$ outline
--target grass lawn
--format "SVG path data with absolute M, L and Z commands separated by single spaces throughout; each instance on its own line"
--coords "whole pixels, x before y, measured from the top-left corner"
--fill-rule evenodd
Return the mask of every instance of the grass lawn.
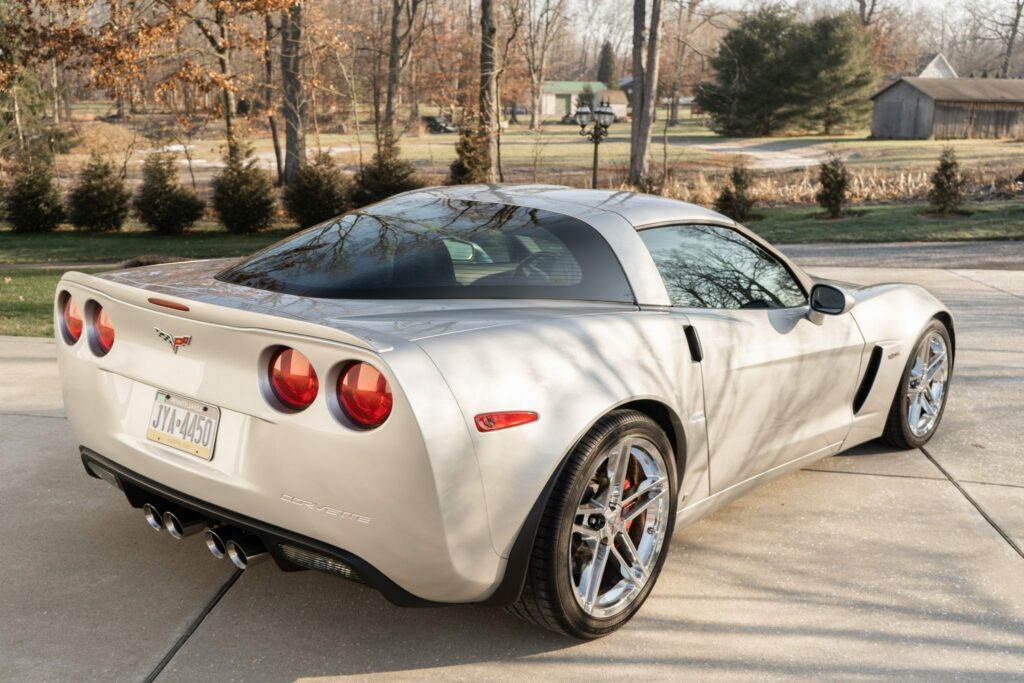
M 8 269 L 5 265 L 30 262 L 81 263 L 119 262 L 142 254 L 200 258 L 245 255 L 289 234 L 289 229 L 276 229 L 249 236 L 230 235 L 207 225 L 193 233 L 174 237 L 160 236 L 137 229 L 122 233 L 91 235 L 64 230 L 43 235 L 18 235 L 8 231 L 0 231 L 0 335 L 52 336 L 51 306 L 56 286 L 64 270 L 59 268 L 31 269 Z M 774 243 L 932 241 L 993 239 L 1024 239 L 1024 201 L 969 204 L 970 215 L 946 219 L 921 215 L 929 207 L 920 203 L 855 207 L 863 215 L 824 221 L 818 208 L 806 206 L 760 209 L 761 219 L 750 223 L 751 228 Z
M 928 205 L 920 203 L 857 206 L 854 210 L 861 215 L 835 220 L 823 220 L 817 206 L 796 206 L 758 209 L 762 219 L 750 222 L 751 228 L 775 243 L 837 242 L 950 241 L 987 239 L 1024 239 L 1024 201 L 1004 201 L 967 205 L 970 215 L 946 219 L 921 215 L 928 211 Z M 168 256 L 182 258 L 211 258 L 248 255 L 286 236 L 295 229 L 284 226 L 252 235 L 239 236 L 227 233 L 210 223 L 203 223 L 196 229 L 180 236 L 160 236 L 131 224 L 124 232 L 92 234 L 65 229 L 46 234 L 18 234 L 0 228 L 0 269 L 5 264 L 38 263 L 120 263 L 141 255 Z
M 1024 201 L 1006 201 L 966 205 L 965 209 L 971 214 L 945 218 L 921 214 L 929 212 L 928 204 L 919 203 L 854 206 L 855 216 L 833 220 L 821 219 L 822 212 L 818 207 L 802 206 L 769 208 L 758 211 L 764 217 L 750 223 L 749 227 L 773 243 L 934 241 L 985 240 L 996 239 L 1024 239 Z
M 56 269 L 7 271 L 0 264 L 0 335 L 29 336 L 53 336 L 52 308 L 56 287 L 64 271 Z
M 283 227 L 249 235 L 233 235 L 224 231 L 211 222 L 203 222 L 187 233 L 175 236 L 157 235 L 132 223 L 121 233 L 82 233 L 66 228 L 52 233 L 30 234 L 16 234 L 9 230 L 0 230 L 0 264 L 35 263 L 119 263 L 138 256 L 149 255 L 172 256 L 186 258 L 211 258 L 248 255 L 292 233 L 294 228 Z

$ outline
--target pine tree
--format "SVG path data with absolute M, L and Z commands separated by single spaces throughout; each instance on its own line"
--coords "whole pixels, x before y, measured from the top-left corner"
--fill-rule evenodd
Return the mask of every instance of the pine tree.
M 88 163 L 81 169 L 77 181 L 68 196 L 68 221 L 78 229 L 97 231 L 119 231 L 128 215 L 131 196 L 123 181 L 117 174 L 112 164 L 94 154 Z
M 47 232 L 56 229 L 64 217 L 60 193 L 54 181 L 52 167 L 48 160 L 22 158 L 14 167 L 9 184 L 5 189 L 4 206 L 6 219 L 17 232 Z
M 700 107 L 711 116 L 711 125 L 718 132 L 729 135 L 771 135 L 787 127 L 804 113 L 793 107 L 795 80 L 793 76 L 793 47 L 799 39 L 800 26 L 794 13 L 779 6 L 769 6 L 748 15 L 725 35 L 711 64 L 716 75 L 713 82 L 699 84 L 695 90 L 696 100 Z
M 377 202 L 399 193 L 422 187 L 421 183 L 416 176 L 414 166 L 408 161 L 401 158 L 397 139 L 388 128 L 382 133 L 378 149 L 370 163 L 363 166 L 355 175 L 352 196 L 353 206 L 360 207 Z
M 753 178 L 751 174 L 745 167 L 734 167 L 730 174 L 730 182 L 723 189 L 715 203 L 715 209 L 720 213 L 738 222 L 744 222 L 750 220 L 753 215 L 752 210 L 755 203 L 748 193 Z
M 877 80 L 877 72 L 871 60 L 871 38 L 851 15 L 827 16 L 808 23 L 780 5 L 769 5 L 747 16 L 726 34 L 716 56 L 710 62 L 716 74 L 713 82 L 699 84 L 695 90 L 696 101 L 712 118 L 712 126 L 716 131 L 731 135 L 771 135 L 790 129 L 818 129 L 827 133 L 864 124 L 870 113 L 871 104 L 868 97 Z
M 171 154 L 152 153 L 146 159 L 142 169 L 143 179 L 133 203 L 135 210 L 142 222 L 162 234 L 179 234 L 192 225 L 201 218 L 204 210 L 204 203 L 195 192 L 180 185 L 174 158 Z
M 930 202 L 944 217 L 958 210 L 964 201 L 966 184 L 966 180 L 963 176 L 953 148 L 947 145 L 943 150 L 936 168 L 931 177 L 932 187 L 929 191 L 928 196 Z
M 446 181 L 447 185 L 482 183 L 487 183 L 489 168 L 488 148 L 486 134 L 480 129 L 477 117 L 467 117 L 460 130 L 459 139 L 456 145 L 456 159 L 451 163 L 448 177 Z
M 331 219 L 343 213 L 349 208 L 351 191 L 349 180 L 330 154 L 322 151 L 313 161 L 300 167 L 284 190 L 283 201 L 285 208 L 291 217 L 303 228 L 309 227 Z
M 255 232 L 268 227 L 272 224 L 276 211 L 276 197 L 270 177 L 266 172 L 256 166 L 256 161 L 252 156 L 251 148 L 239 148 L 233 154 L 230 150 L 225 156 L 225 168 L 213 181 L 213 206 L 222 225 L 233 233 L 242 234 Z
M 801 47 L 796 48 L 795 65 L 797 86 L 794 91 L 794 105 L 806 112 L 804 126 L 817 126 L 824 134 L 829 135 L 838 130 L 849 129 L 862 124 L 869 118 L 872 106 L 870 95 L 878 79 L 878 72 L 872 61 L 872 39 L 852 14 L 844 14 L 816 19 L 802 32 Z
M 604 84 L 610 89 L 617 89 L 616 66 L 616 58 L 610 41 L 605 41 L 602 45 L 599 53 L 597 67 L 596 80 Z
M 816 200 L 831 218 L 837 218 L 842 215 L 848 202 L 849 173 L 841 159 L 836 153 L 830 153 L 828 159 L 820 164 L 819 171 L 819 182 L 821 187 L 816 194 Z

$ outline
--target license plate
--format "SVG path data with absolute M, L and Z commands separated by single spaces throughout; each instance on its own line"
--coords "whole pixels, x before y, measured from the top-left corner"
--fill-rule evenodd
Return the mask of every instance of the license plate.
M 147 439 L 163 444 L 206 460 L 211 460 L 216 437 L 220 414 L 220 408 L 158 391 L 155 398 L 151 415 L 146 434 Z

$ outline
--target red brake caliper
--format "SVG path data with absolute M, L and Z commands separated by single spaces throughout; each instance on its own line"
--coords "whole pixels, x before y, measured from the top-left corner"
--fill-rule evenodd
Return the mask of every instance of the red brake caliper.
M 623 483 L 623 498 L 626 499 L 626 491 L 631 487 L 631 483 L 629 479 L 625 479 Z M 635 520 L 634 519 L 627 522 L 624 527 L 627 533 L 630 531 L 631 526 Z

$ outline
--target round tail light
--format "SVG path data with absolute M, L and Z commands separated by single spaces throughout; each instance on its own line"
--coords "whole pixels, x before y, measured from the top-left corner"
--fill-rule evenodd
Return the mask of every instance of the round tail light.
M 269 369 L 269 382 L 274 395 L 286 407 L 293 410 L 302 410 L 311 405 L 318 393 L 318 379 L 316 373 L 308 359 L 295 349 L 284 347 L 275 352 L 271 359 Z
M 104 355 L 109 352 L 113 345 L 115 338 L 115 331 L 111 320 L 104 308 L 100 305 L 96 304 L 93 311 L 93 327 L 95 332 L 96 350 L 99 355 Z
M 81 310 L 69 294 L 64 297 L 62 308 L 63 331 L 66 343 L 75 344 L 81 336 L 84 325 L 84 321 Z
M 366 429 L 378 427 L 386 421 L 392 411 L 393 396 L 386 378 L 373 366 L 364 362 L 353 362 L 346 367 L 339 378 L 337 391 L 339 403 L 346 416 L 359 427 Z

